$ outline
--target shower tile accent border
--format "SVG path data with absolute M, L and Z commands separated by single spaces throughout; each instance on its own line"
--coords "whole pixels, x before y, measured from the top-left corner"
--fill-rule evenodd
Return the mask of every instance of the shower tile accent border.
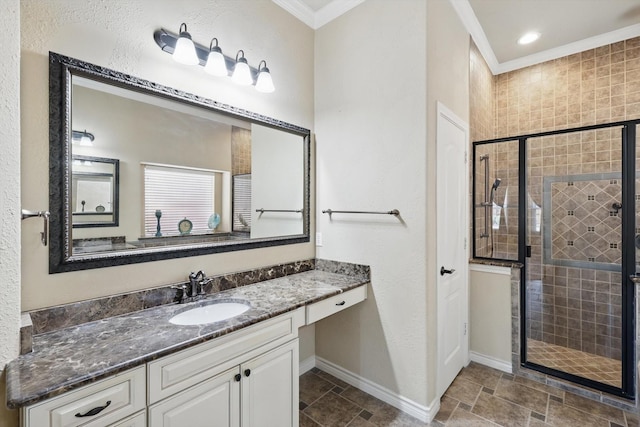
M 81 324 L 99 320 L 176 302 L 176 290 L 170 287 L 187 282 L 182 282 L 165 285 L 160 287 L 83 301 L 26 312 L 22 314 L 23 318 L 21 328 L 21 355 L 30 352 L 32 337 L 34 335 L 75 326 Z M 211 294 L 226 290 L 316 269 L 322 271 L 359 276 L 370 277 L 370 270 L 369 266 L 319 259 L 310 259 L 210 277 L 211 282 L 203 287 L 206 294 Z

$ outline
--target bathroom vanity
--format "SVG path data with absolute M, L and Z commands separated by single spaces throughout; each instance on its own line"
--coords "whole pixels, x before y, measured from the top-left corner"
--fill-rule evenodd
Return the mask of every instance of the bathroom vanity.
M 7 365 L 7 406 L 21 409 L 22 426 L 194 426 L 215 416 L 216 425 L 233 426 L 298 426 L 298 329 L 366 300 L 368 276 L 343 274 L 318 270 L 311 270 L 220 292 L 193 303 L 166 305 L 34 336 L 34 352 L 24 355 Z M 228 301 L 241 301 L 251 307 L 245 312 L 229 319 L 208 324 L 176 325 L 169 322 L 172 317 L 192 308 Z

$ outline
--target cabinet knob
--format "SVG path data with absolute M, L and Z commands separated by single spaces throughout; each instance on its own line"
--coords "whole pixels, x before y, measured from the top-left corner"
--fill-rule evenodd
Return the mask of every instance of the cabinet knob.
M 251 372 L 251 370 L 250 369 L 246 369 L 244 372 L 245 376 L 248 377 L 250 376 Z
M 236 374 L 234 378 L 236 382 L 239 382 L 241 380 L 241 376 L 240 374 Z

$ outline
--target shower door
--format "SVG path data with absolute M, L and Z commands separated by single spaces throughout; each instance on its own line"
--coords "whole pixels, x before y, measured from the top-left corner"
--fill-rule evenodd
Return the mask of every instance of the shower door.
M 633 396 L 634 341 L 633 336 L 633 286 L 628 278 L 635 270 L 633 245 L 635 222 L 634 182 L 635 153 L 622 153 L 634 144 L 624 143 L 630 127 L 616 126 L 554 133 L 523 139 L 526 150 L 526 242 L 525 287 L 523 337 L 522 352 L 526 366 L 597 389 L 628 397 Z

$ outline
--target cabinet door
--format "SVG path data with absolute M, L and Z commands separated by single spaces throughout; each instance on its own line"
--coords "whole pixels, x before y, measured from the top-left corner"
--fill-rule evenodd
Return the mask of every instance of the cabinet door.
M 251 360 L 241 365 L 242 383 L 242 427 L 298 427 L 299 383 L 299 371 L 298 338 L 284 345 Z
M 146 409 L 145 411 L 121 421 L 111 425 L 110 427 L 147 427 L 146 416 Z
M 239 368 L 235 367 L 199 384 L 160 402 L 149 408 L 149 426 L 158 427 L 239 427 L 240 403 L 240 397 Z

